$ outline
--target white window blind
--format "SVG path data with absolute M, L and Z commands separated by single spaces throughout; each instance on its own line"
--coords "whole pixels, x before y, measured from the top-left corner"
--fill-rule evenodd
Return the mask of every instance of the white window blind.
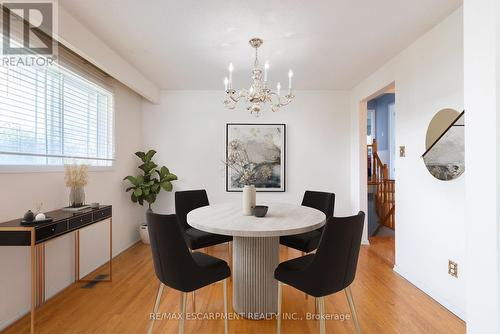
M 0 67 L 0 165 L 60 165 L 68 163 L 83 163 L 95 166 L 111 166 L 114 157 L 113 126 L 113 94 L 102 87 L 58 65 L 47 68 L 19 67 Z

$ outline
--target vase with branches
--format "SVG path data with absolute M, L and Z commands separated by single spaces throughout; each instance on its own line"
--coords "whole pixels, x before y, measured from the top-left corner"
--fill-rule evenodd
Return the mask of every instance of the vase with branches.
M 166 166 L 161 166 L 159 169 L 157 164 L 152 159 L 156 152 L 155 150 L 150 150 L 147 152 L 136 152 L 135 155 L 143 162 L 138 167 L 143 173 L 135 176 L 127 176 L 123 179 L 129 181 L 130 185 L 126 190 L 127 192 L 132 191 L 131 196 L 132 202 L 144 205 L 144 203 L 148 203 L 148 207 L 150 210 L 152 205 L 156 200 L 157 196 L 162 189 L 170 193 L 173 189 L 172 181 L 177 180 L 177 176 L 171 172 Z
M 72 164 L 70 165 L 65 165 L 65 183 L 68 188 L 70 188 L 70 195 L 69 197 L 70 207 L 75 208 L 83 206 L 85 202 L 85 195 L 84 188 L 88 182 L 88 165 L 83 165 Z

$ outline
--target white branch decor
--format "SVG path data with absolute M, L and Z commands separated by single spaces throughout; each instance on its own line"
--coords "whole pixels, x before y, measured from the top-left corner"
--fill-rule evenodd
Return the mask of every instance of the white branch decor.
M 276 91 L 272 91 L 267 87 L 268 78 L 269 62 L 266 61 L 264 67 L 264 75 L 258 60 L 258 48 L 262 45 L 263 40 L 259 38 L 252 38 L 249 42 L 252 47 L 255 48 L 255 57 L 254 66 L 252 70 L 252 83 L 249 89 L 242 89 L 238 91 L 233 88 L 233 84 L 232 75 L 235 68 L 231 62 L 228 67 L 229 73 L 229 77 L 224 78 L 225 91 L 226 95 L 224 101 L 225 106 L 231 110 L 235 109 L 239 101 L 245 101 L 247 105 L 247 110 L 258 117 L 262 109 L 262 105 L 267 103 L 271 105 L 271 110 L 274 112 L 279 111 L 281 107 L 288 105 L 292 101 L 294 97 L 292 93 L 292 85 L 293 71 L 290 69 L 288 73 L 289 84 L 288 93 L 282 97 L 281 90 L 281 85 L 278 81 Z

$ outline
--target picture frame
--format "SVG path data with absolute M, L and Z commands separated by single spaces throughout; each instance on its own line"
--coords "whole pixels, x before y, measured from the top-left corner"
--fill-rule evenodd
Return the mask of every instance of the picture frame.
M 226 123 L 226 155 L 225 159 L 226 167 L 226 192 L 241 192 L 245 184 L 253 184 L 258 192 L 286 192 L 286 124 L 270 123 Z

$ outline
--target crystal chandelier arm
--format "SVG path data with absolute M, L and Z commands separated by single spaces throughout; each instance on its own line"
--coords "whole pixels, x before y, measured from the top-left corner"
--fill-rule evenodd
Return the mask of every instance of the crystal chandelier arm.
M 268 101 L 274 104 L 275 105 L 281 106 L 285 106 L 287 105 L 293 100 L 294 96 L 292 93 L 288 94 L 283 97 L 277 94 L 276 92 L 270 91 L 268 94 Z M 274 103 L 273 98 L 278 102 L 276 103 Z
M 231 89 L 226 91 L 226 97 L 225 95 L 224 103 L 228 109 L 235 109 L 236 105 L 242 98 L 245 100 L 248 95 L 249 94 L 247 90 L 243 89 L 244 90 L 236 91 Z

